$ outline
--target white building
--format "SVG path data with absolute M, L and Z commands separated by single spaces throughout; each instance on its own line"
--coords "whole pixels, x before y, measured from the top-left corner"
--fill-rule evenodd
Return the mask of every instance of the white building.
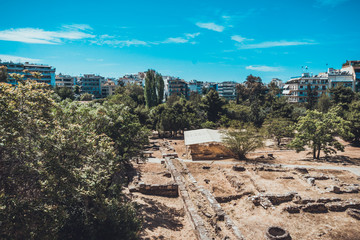
M 55 78 L 56 86 L 59 87 L 63 87 L 72 88 L 75 84 L 76 86 L 77 78 L 78 77 L 74 77 L 69 75 L 64 75 L 60 73 L 58 76 L 57 74 Z
M 237 83 L 233 81 L 225 81 L 227 82 L 218 83 L 217 85 L 217 89 L 216 89 L 218 92 L 220 97 L 222 97 L 228 100 L 235 100 L 236 98 L 236 89 Z
M 189 92 L 196 92 L 200 94 L 202 94 L 202 89 L 204 85 L 204 83 L 202 81 L 192 80 L 188 83 Z

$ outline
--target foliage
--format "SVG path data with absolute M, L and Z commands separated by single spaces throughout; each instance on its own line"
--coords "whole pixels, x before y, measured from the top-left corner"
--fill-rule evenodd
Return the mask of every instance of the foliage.
M 317 92 L 318 86 L 316 86 L 313 88 L 312 89 L 311 84 L 308 84 L 307 87 L 307 99 L 306 108 L 308 109 L 312 109 L 314 108 L 317 101 Z
M 308 110 L 306 116 L 300 118 L 296 128 L 297 133 L 294 139 L 291 143 L 290 146 L 298 151 L 296 152 L 304 151 L 306 145 L 312 149 L 313 157 L 315 159 L 319 159 L 321 149 L 326 155 L 336 153 L 336 150 L 344 151 L 344 146 L 334 137 L 337 135 L 344 137 L 349 137 L 353 134 L 351 134 L 348 121 L 346 121 L 337 115 L 336 110 L 337 109 L 333 109 L 327 113 L 318 112 L 317 110 Z
M 93 100 L 94 96 L 92 94 L 88 93 L 84 93 L 80 95 L 80 101 L 89 101 Z
M 353 135 L 349 138 L 346 140 L 349 140 L 357 144 L 359 144 L 360 142 L 360 100 L 356 100 L 358 101 L 353 101 L 349 106 L 349 112 L 348 110 L 345 114 L 345 119 L 350 122 L 350 130 Z
M 354 98 L 355 95 L 351 88 L 340 85 L 333 88 L 332 87 L 329 91 L 331 96 L 332 103 L 335 105 L 340 103 L 349 104 L 351 103 Z
M 65 87 L 55 87 L 54 92 L 55 90 L 55 93 L 62 99 L 60 100 L 64 100 L 68 98 L 69 99 L 74 100 L 75 98 L 74 91 L 73 93 L 72 89 Z
M 162 76 L 154 70 L 150 69 L 146 72 L 145 81 L 145 91 L 144 93 L 146 105 L 149 108 L 156 106 L 159 104 L 161 104 L 164 96 L 164 82 Z
M 7 82 L 8 78 L 8 74 L 7 67 L 5 66 L 0 66 L 0 82 Z
M 103 121 L 102 110 L 92 110 L 98 113 L 98 119 L 91 119 L 95 122 L 86 122 L 82 119 L 84 115 L 77 110 L 82 107 L 68 102 L 63 103 L 69 107 L 65 109 L 51 98 L 52 93 L 45 84 L 28 81 L 15 87 L 0 82 L 0 151 L 0 211 L 1 226 L 0 235 L 2 239 L 135 239 L 140 228 L 140 224 L 133 205 L 127 203 L 121 192 L 121 186 L 115 180 L 124 176 L 124 162 L 117 156 L 115 147 L 118 143 L 113 143 L 112 136 L 106 135 L 105 131 L 96 131 L 103 128 L 97 124 Z M 128 128 L 128 122 L 122 125 L 122 129 Z M 128 139 L 132 138 L 132 133 L 127 131 Z
M 210 89 L 210 91 L 208 93 L 202 100 L 204 110 L 205 110 L 208 121 L 211 121 L 215 123 L 219 119 L 221 114 L 223 111 L 223 107 L 225 104 L 225 102 L 220 98 L 218 93 L 216 90 L 212 89 Z
M 226 147 L 235 154 L 236 159 L 246 159 L 246 154 L 259 148 L 263 146 L 262 137 L 258 132 L 256 128 L 252 127 L 249 126 L 244 128 L 233 130 L 235 129 L 230 129 L 229 131 L 225 132 L 225 136 L 223 141 Z
M 293 135 L 293 129 L 292 122 L 286 119 L 280 118 L 277 118 L 273 119 L 267 119 L 264 124 L 266 131 L 268 136 L 274 138 L 276 141 L 278 147 L 281 143 L 281 139 L 285 137 L 292 137 Z
M 328 111 L 331 107 L 332 103 L 331 105 L 331 100 L 329 96 L 327 94 L 323 93 L 320 97 L 317 103 L 316 108 L 319 111 L 324 113 L 328 112 Z

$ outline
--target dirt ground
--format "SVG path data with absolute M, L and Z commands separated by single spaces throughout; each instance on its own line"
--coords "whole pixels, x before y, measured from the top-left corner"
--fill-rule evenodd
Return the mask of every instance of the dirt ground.
M 162 153 L 177 153 L 179 158 L 185 160 L 186 165 L 198 183 L 208 190 L 216 197 L 223 197 L 247 194 L 237 199 L 221 203 L 222 208 L 232 219 L 246 239 L 265 239 L 264 235 L 267 228 L 275 225 L 280 226 L 289 231 L 293 239 L 309 240 L 322 239 L 360 239 L 360 221 L 348 216 L 346 212 L 308 213 L 303 212 L 292 214 L 284 211 L 284 207 L 295 204 L 291 202 L 285 202 L 267 209 L 260 206 L 255 206 L 249 197 L 258 194 L 284 194 L 295 191 L 302 199 L 339 198 L 344 201 L 349 200 L 360 201 L 360 193 L 348 193 L 336 194 L 328 191 L 329 186 L 337 186 L 360 185 L 360 177 L 348 171 L 338 170 L 308 169 L 308 176 L 326 176 L 327 179 L 315 181 L 316 185 L 312 186 L 307 181 L 302 174 L 293 169 L 284 168 L 280 171 L 267 171 L 259 170 L 259 166 L 265 163 L 321 166 L 360 167 L 360 148 L 351 146 L 346 143 L 345 152 L 341 152 L 337 155 L 326 159 L 314 160 L 305 152 L 297 153 L 291 150 L 277 148 L 271 142 L 265 147 L 249 154 L 247 161 L 240 161 L 233 159 L 228 159 L 212 161 L 190 161 L 185 159 L 186 150 L 183 139 L 155 139 L 153 144 L 160 145 L 159 150 L 153 149 L 153 157 L 162 158 Z M 144 229 L 141 235 L 143 239 L 196 239 L 184 210 L 183 201 L 179 198 L 171 198 L 143 195 L 135 192 L 132 197 L 140 204 L 144 218 Z M 162 175 L 166 170 L 161 163 L 147 163 L 140 167 L 142 181 L 151 184 L 167 183 L 172 180 Z M 235 171 L 231 168 L 235 163 L 245 167 L 247 171 L 239 172 Z M 229 176 L 237 180 L 241 186 L 236 188 L 229 182 Z M 274 160 L 267 157 L 268 153 L 273 154 Z

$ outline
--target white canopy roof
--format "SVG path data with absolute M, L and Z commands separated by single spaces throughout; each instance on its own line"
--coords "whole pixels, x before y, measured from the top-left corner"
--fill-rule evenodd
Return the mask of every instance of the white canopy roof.
M 185 144 L 186 145 L 191 145 L 204 143 L 217 142 L 222 142 L 223 135 L 219 130 L 205 129 L 198 129 L 200 130 L 196 130 L 186 131 L 184 132 Z
M 282 94 L 286 95 L 290 94 L 290 90 L 283 90 Z

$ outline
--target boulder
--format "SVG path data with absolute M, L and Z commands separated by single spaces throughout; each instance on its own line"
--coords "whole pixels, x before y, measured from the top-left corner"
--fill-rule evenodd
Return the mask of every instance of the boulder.
M 302 209 L 304 212 L 315 213 L 324 213 L 328 212 L 328 210 L 326 206 L 324 205 L 326 204 L 320 203 L 308 203 L 307 205 L 302 208 Z
M 234 165 L 233 168 L 234 171 L 245 171 L 246 170 L 243 166 L 239 165 Z

